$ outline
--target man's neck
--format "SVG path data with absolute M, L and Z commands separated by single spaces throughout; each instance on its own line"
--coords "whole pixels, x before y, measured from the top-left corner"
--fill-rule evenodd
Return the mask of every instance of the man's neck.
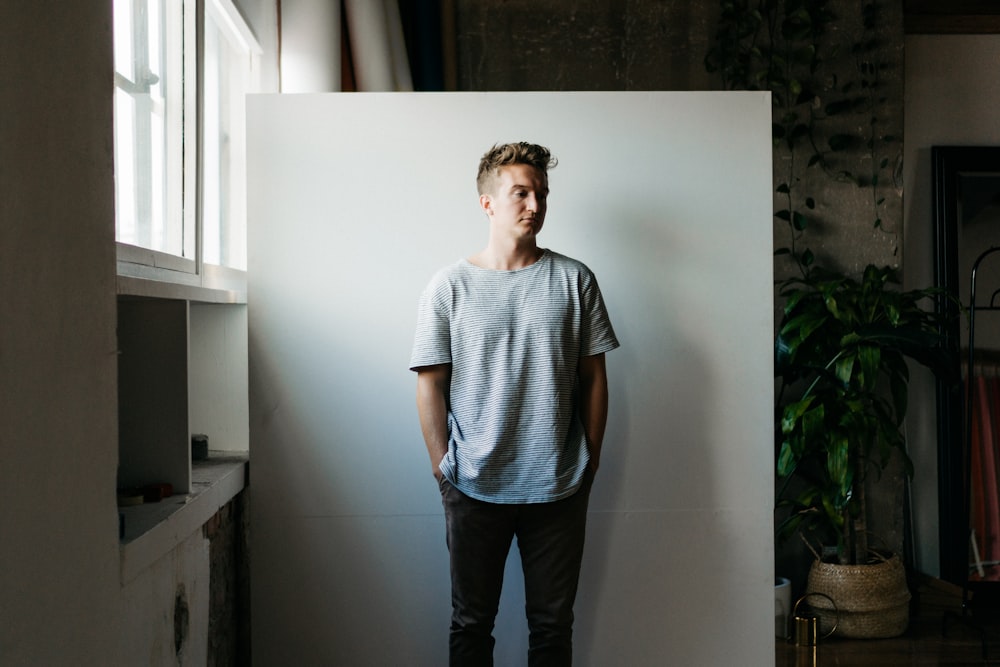
M 492 242 L 483 250 L 469 258 L 469 262 L 481 268 L 508 271 L 524 268 L 533 264 L 541 258 L 544 251 L 533 242 L 529 244 L 522 244 L 506 248 L 502 248 Z

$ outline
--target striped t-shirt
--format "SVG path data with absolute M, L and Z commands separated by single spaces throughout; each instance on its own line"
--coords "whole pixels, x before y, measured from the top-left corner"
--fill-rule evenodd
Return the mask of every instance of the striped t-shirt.
M 513 271 L 482 269 L 463 259 L 435 274 L 420 298 L 415 339 L 409 368 L 451 363 L 451 384 L 448 416 L 449 450 L 438 466 L 446 479 L 469 497 L 496 503 L 545 503 L 568 497 L 578 489 L 590 457 L 578 408 L 578 362 L 581 357 L 604 353 L 619 347 L 594 274 L 582 263 L 547 249 L 535 264 Z

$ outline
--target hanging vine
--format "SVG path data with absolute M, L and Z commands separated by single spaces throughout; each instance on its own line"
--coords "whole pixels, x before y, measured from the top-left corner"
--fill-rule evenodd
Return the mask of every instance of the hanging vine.
M 787 242 L 776 248 L 775 254 L 790 256 L 801 275 L 807 275 L 817 258 L 807 241 L 806 231 L 835 221 L 843 204 L 820 180 L 807 175 L 818 169 L 830 182 L 852 183 L 869 191 L 873 227 L 886 230 L 883 210 L 886 199 L 883 193 L 891 163 L 886 147 L 897 139 L 884 131 L 880 113 L 887 103 L 882 76 L 886 68 L 876 30 L 880 14 L 878 2 L 861 2 L 853 19 L 859 29 L 845 31 L 844 24 L 852 23 L 835 14 L 830 0 L 723 0 L 715 40 L 705 58 L 706 70 L 720 74 L 724 89 L 767 90 L 773 95 L 772 135 L 775 153 L 775 219 L 785 226 Z M 853 33 L 854 39 L 844 44 L 846 34 Z

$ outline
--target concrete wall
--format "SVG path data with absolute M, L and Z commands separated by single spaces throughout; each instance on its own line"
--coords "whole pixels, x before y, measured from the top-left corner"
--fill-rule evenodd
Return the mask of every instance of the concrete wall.
M 703 60 L 713 36 L 720 3 L 710 0 L 687 2 L 663 2 L 659 0 L 550 0 L 544 3 L 533 0 L 455 0 L 455 11 L 458 90 L 510 91 L 525 90 L 711 90 L 721 84 L 703 68 Z

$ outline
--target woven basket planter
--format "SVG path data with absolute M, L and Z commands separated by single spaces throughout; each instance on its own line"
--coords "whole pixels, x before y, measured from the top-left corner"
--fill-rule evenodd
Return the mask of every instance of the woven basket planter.
M 852 638 L 886 638 L 898 636 L 907 630 L 909 618 L 909 602 L 911 597 L 906 580 L 905 570 L 898 556 L 894 555 L 882 562 L 862 565 L 842 565 L 814 561 L 808 576 L 807 593 L 822 593 L 833 599 L 837 609 L 827 600 L 818 596 L 810 599 L 810 605 L 819 617 L 820 631 L 827 634 L 836 624 L 835 635 Z

